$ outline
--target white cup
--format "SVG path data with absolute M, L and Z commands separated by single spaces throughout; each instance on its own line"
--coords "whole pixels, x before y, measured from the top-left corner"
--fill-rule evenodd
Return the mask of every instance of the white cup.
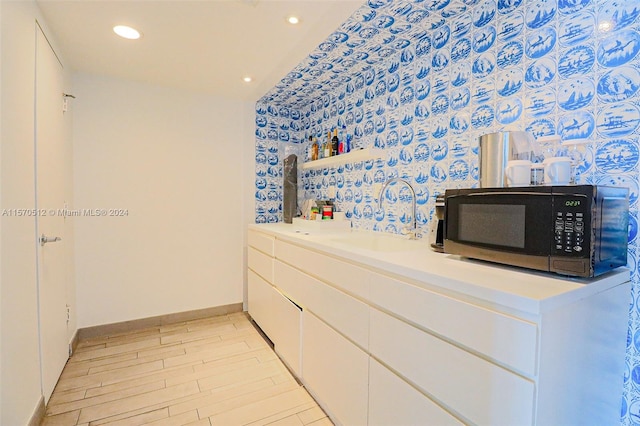
M 544 185 L 567 185 L 571 182 L 572 168 L 572 163 L 570 157 L 553 157 L 545 159 L 543 162 L 544 168 Z
M 512 160 L 508 161 L 505 173 L 507 179 L 507 183 L 509 187 L 514 187 L 529 186 L 531 182 L 531 167 L 532 163 L 528 160 Z

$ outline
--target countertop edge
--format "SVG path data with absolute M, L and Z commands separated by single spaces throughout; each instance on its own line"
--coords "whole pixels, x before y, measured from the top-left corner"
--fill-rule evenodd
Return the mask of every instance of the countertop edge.
M 322 234 L 314 233 L 298 232 L 289 224 L 250 224 L 249 229 L 264 233 L 293 244 L 341 259 L 357 266 L 371 267 L 380 271 L 416 282 L 424 283 L 425 287 L 430 288 L 434 287 L 480 299 L 490 305 L 496 304 L 534 315 L 538 315 L 585 298 L 625 283 L 630 280 L 630 271 L 626 268 L 619 268 L 595 278 L 589 279 L 575 278 L 463 258 L 454 255 L 433 252 L 424 242 L 424 247 L 418 246 L 419 242 L 407 242 L 413 249 L 407 252 L 393 253 L 375 252 L 371 250 L 355 249 L 336 243 L 336 237 L 346 238 L 350 235 L 369 235 L 373 238 L 385 239 L 398 237 L 384 233 L 368 231 L 345 231 Z M 424 259 L 424 263 L 419 268 L 413 263 Z M 482 277 L 473 283 L 470 278 Z M 431 263 L 429 269 L 424 265 Z

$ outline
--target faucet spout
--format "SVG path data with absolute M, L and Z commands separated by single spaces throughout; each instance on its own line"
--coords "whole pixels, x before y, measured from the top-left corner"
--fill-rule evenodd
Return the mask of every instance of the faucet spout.
M 416 200 L 416 194 L 414 189 L 410 183 L 406 180 L 401 178 L 391 178 L 384 183 L 381 188 L 379 196 L 379 208 L 382 209 L 383 199 L 386 190 L 389 185 L 393 183 L 400 183 L 406 185 L 409 189 L 411 193 L 412 197 L 412 226 L 409 232 L 409 239 L 417 239 L 417 220 L 416 215 L 417 211 Z

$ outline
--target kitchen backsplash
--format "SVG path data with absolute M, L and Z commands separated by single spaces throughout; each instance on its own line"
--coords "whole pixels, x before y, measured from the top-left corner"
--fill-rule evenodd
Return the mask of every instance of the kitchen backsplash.
M 576 146 L 582 154 L 578 182 L 629 187 L 630 192 L 629 263 L 634 283 L 627 351 L 627 369 L 621 411 L 621 424 L 640 424 L 640 297 L 636 259 L 639 182 L 640 70 L 640 2 L 636 0 L 471 0 L 461 1 L 439 0 L 414 1 L 370 0 L 256 104 L 256 222 L 276 222 L 282 220 L 282 162 L 285 152 L 298 152 L 300 164 L 308 156 L 308 136 L 324 141 L 328 130 L 338 128 L 343 137 L 349 135 L 355 147 L 377 148 L 380 155 L 374 159 L 300 172 L 299 198 L 327 199 L 335 192 L 335 202 L 357 228 L 397 233 L 411 221 L 411 197 L 407 188 L 393 184 L 385 194 L 383 208 L 379 210 L 377 189 L 390 177 L 402 177 L 409 181 L 417 193 L 417 224 L 424 238 L 433 219 L 435 196 L 447 188 L 478 186 L 478 136 L 501 130 L 527 130 L 537 137 L 559 135 L 564 142 L 587 142 Z

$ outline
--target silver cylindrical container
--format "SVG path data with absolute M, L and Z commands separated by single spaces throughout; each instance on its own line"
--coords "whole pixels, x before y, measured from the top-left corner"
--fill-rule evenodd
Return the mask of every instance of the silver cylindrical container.
M 479 137 L 479 185 L 481 188 L 498 187 L 507 187 L 505 172 L 509 160 L 524 159 L 529 159 L 530 149 L 522 149 L 529 146 L 528 133 L 523 131 L 509 131 L 507 132 L 499 132 L 483 135 Z

